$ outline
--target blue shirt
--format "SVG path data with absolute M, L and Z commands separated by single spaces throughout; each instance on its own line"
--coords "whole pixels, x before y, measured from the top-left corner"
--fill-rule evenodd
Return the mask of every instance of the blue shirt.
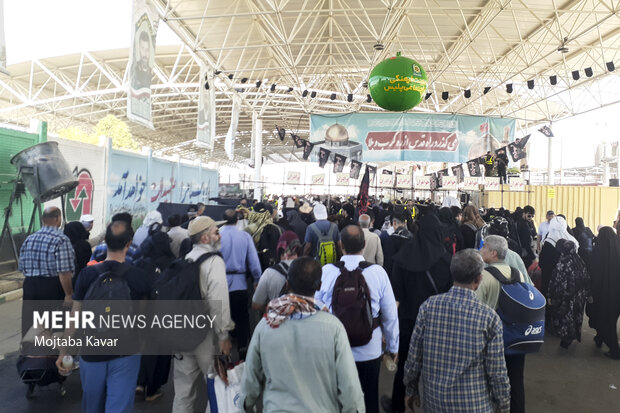
M 318 228 L 321 233 L 327 233 L 332 225 L 334 226 L 333 233 L 333 241 L 337 244 L 340 240 L 340 234 L 337 225 L 327 220 L 319 220 L 307 226 L 305 235 L 304 242 L 308 243 L 312 246 L 311 251 L 311 256 L 315 257 L 317 253 L 319 239 L 315 232 L 312 228 Z
M 38 231 L 28 236 L 21 247 L 18 267 L 25 277 L 57 277 L 60 272 L 73 272 L 75 268 L 75 252 L 69 239 L 59 228 L 48 226 L 44 226 Z
M 226 275 L 228 284 L 229 292 L 243 290 L 247 289 L 246 273 L 248 269 L 257 284 L 261 275 L 261 266 L 255 246 L 251 236 L 246 232 L 240 230 L 233 225 L 226 225 L 220 228 L 221 240 L 221 246 L 220 251 L 225 262 L 226 268 Z
M 373 265 L 363 270 L 362 274 L 370 290 L 372 313 L 373 318 L 380 317 L 382 328 L 376 328 L 369 343 L 363 346 L 351 347 L 356 362 L 374 360 L 382 355 L 382 329 L 386 339 L 387 351 L 391 353 L 397 353 L 399 345 L 399 332 L 397 308 L 392 288 L 387 273 L 380 265 Z M 315 295 L 315 299 L 321 301 L 332 312 L 332 299 L 333 291 L 336 280 L 340 274 L 340 270 L 333 264 L 328 264 L 323 267 L 321 283 L 321 288 Z M 341 260 L 349 271 L 355 270 L 364 258 L 360 255 L 344 255 Z
M 497 406 L 502 413 L 510 410 L 510 386 L 505 366 L 502 323 L 495 311 L 481 302 L 473 290 L 460 287 L 452 287 L 447 293 L 432 296 L 421 305 L 412 336 L 409 351 L 404 370 L 404 380 L 407 396 L 418 395 L 418 383 L 421 374 L 424 389 L 423 406 L 425 412 L 448 413 L 464 412 L 477 413 L 494 413 Z
M 130 264 L 139 259 L 142 256 L 139 246 L 132 242 L 126 254 L 125 262 Z M 90 261 L 94 260 L 101 261 L 105 260 L 107 253 L 107 245 L 105 242 L 96 246 L 91 256 Z

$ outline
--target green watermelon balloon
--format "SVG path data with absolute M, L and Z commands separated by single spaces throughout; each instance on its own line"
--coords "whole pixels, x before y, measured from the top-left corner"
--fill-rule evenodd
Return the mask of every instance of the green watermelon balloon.
M 370 75 L 368 83 L 371 96 L 378 106 L 389 111 L 406 111 L 418 105 L 422 100 L 425 94 L 427 87 L 427 77 L 426 73 L 419 63 L 412 59 L 401 56 L 399 51 L 396 56 L 386 59 L 375 66 Z

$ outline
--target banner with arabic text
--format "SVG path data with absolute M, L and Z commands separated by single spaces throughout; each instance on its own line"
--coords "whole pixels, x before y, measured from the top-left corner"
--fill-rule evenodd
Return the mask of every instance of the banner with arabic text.
M 511 119 L 463 115 L 404 113 L 352 113 L 341 115 L 311 115 L 310 139 L 316 146 L 345 155 L 350 159 L 369 162 L 390 161 L 421 161 L 462 163 L 504 146 L 513 141 L 515 129 L 515 120 Z
M 201 65 L 200 73 L 198 114 L 196 140 L 205 145 L 209 150 L 213 150 L 215 135 L 215 108 L 215 89 L 213 75 L 208 72 L 206 66 Z M 210 87 L 207 89 L 207 84 Z

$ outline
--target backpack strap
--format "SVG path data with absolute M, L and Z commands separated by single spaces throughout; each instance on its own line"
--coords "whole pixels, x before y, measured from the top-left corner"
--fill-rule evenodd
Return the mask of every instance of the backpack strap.
M 435 293 L 435 294 L 439 294 L 439 291 L 434 280 L 432 275 L 429 270 L 426 270 L 425 273 Z
M 330 227 L 328 231 L 325 235 L 328 236 L 333 239 L 333 236 L 334 228 L 338 228 L 337 227 L 334 223 L 330 223 Z
M 317 225 L 311 225 L 310 227 L 312 231 L 316 234 L 318 239 L 320 239 L 322 235 L 327 235 L 320 230 Z M 328 232 L 332 230 L 331 224 Z
M 217 251 L 211 251 L 213 252 L 209 252 L 202 255 L 195 261 L 193 261 L 199 265 L 200 265 L 209 258 L 216 255 L 222 257 L 222 256 L 221 252 Z
M 511 271 L 511 278 L 509 279 L 506 278 L 499 269 L 493 266 L 487 266 L 485 269 L 495 278 L 502 284 L 512 284 L 520 282 L 519 273 L 514 267 L 510 267 Z
M 276 271 L 282 275 L 286 278 L 288 278 L 288 273 L 289 267 L 286 263 L 282 262 L 279 263 L 270 267 L 272 269 Z

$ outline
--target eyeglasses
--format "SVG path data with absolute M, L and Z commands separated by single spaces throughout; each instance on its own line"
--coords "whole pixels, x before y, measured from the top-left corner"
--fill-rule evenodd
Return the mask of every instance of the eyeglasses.
M 527 218 L 534 218 L 534 215 L 529 215 L 528 213 Z

